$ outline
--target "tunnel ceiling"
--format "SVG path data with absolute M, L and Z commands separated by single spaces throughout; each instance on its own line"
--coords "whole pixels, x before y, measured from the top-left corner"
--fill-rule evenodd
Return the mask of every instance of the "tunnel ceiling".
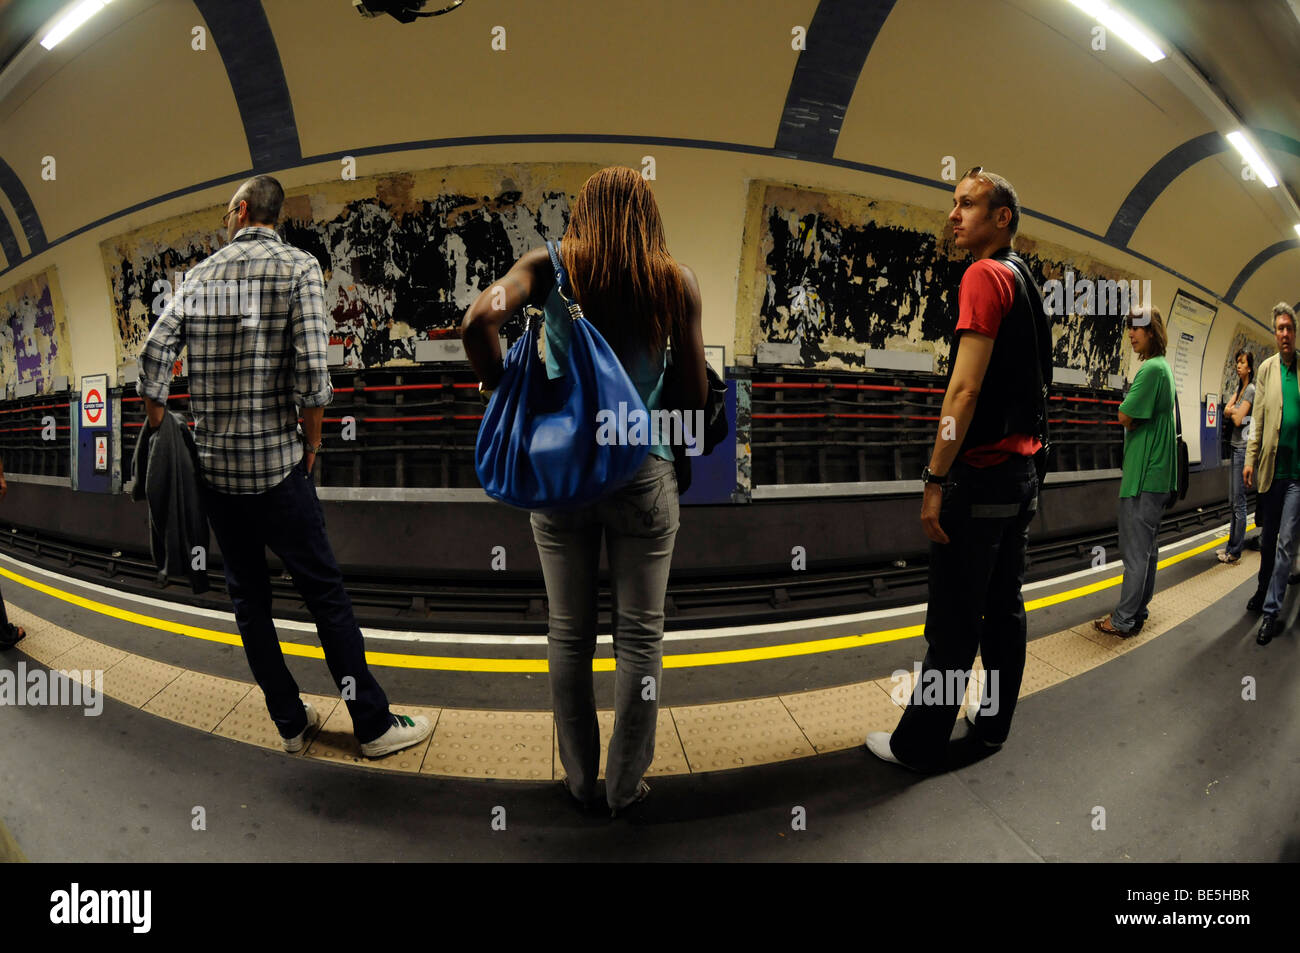
M 675 0 L 649 5 L 570 0 L 559 18 L 539 6 L 470 0 L 452 14 L 403 26 L 390 18 L 362 19 L 347 0 L 116 0 L 65 50 L 55 51 L 0 108 L 0 167 L 15 217 L 0 233 L 7 259 L 17 237 L 35 250 L 43 237 L 51 242 L 123 210 L 218 179 L 356 152 L 466 138 L 489 141 L 554 135 L 678 143 L 880 167 L 918 181 L 936 181 L 940 156 L 1000 165 L 1029 196 L 1027 207 L 1119 246 L 1153 254 L 1186 212 L 1164 208 L 1185 172 L 1217 163 L 1222 189 L 1231 190 L 1235 156 L 1204 146 L 1214 128 L 1154 67 L 1122 47 L 1100 56 L 1089 48 L 1087 18 L 1061 0 L 753 0 L 738 18 L 734 3 Z M 1300 126 L 1300 21 L 1287 0 L 1125 0 L 1124 7 L 1195 62 L 1247 124 L 1283 144 L 1268 155 L 1294 194 L 1299 176 Z M 1227 242 L 1241 243 L 1239 258 L 1203 277 L 1220 293 L 1240 284 L 1251 257 L 1288 237 L 1289 225 L 1271 200 L 1239 188 Z M 32 172 L 44 152 L 82 153 L 93 139 L 98 177 L 62 187 L 58 209 L 41 205 Z M 0 0 L 0 56 L 28 37 L 56 5 L 44 0 Z M 195 158 L 193 167 L 163 173 L 140 161 L 162 120 Z M 989 121 L 990 99 L 1021 103 L 1025 116 L 1011 141 Z M 200 61 L 187 50 L 189 24 L 204 24 L 211 33 L 211 51 Z M 76 97 L 83 117 L 77 125 L 51 118 L 52 106 Z M 790 49 L 795 27 L 809 31 L 806 51 Z M 505 51 L 492 50 L 493 31 L 505 27 Z M 155 101 L 148 111 L 122 106 L 141 97 Z M 37 201 L 30 215 L 19 184 Z

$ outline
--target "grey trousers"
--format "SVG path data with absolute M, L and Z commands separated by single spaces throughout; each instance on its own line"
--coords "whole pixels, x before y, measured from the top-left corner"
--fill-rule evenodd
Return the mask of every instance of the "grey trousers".
M 653 760 L 661 683 L 665 593 L 679 519 L 678 491 L 672 464 L 651 454 L 632 479 L 610 498 L 574 511 L 533 512 L 530 520 L 545 580 L 549 604 L 548 663 L 559 752 L 572 794 L 585 801 L 595 800 L 600 750 L 592 667 L 597 635 L 598 571 L 602 533 L 607 549 L 612 597 L 614 650 L 616 658 L 614 729 L 606 766 L 606 799 L 611 809 L 619 810 L 634 801 L 641 779 Z
M 1143 493 L 1120 499 L 1118 509 L 1119 548 L 1123 561 L 1124 571 L 1119 602 L 1111 617 L 1112 625 L 1119 631 L 1129 633 L 1148 618 L 1148 606 L 1154 594 L 1158 557 L 1157 534 L 1168 493 Z

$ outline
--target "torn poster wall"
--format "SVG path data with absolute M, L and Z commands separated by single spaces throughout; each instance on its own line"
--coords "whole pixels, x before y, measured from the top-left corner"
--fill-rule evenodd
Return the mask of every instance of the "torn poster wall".
M 18 384 L 36 383 L 36 393 L 47 393 L 53 390 L 55 377 L 72 375 L 66 312 L 59 287 L 56 268 L 52 267 L 0 291 L 0 379 L 5 398 L 13 398 Z
M 344 345 L 344 366 L 355 368 L 414 363 L 416 340 L 458 336 L 464 311 L 488 283 L 502 276 L 521 254 L 563 234 L 572 198 L 598 166 L 577 163 L 455 167 L 328 182 L 287 191 L 279 231 L 288 242 L 315 255 L 324 273 L 326 306 L 332 320 L 331 343 Z M 119 364 L 134 360 L 154 319 L 157 280 L 175 281 L 175 271 L 185 270 L 225 244 L 225 231 L 218 226 L 225 205 L 149 225 L 100 244 L 114 309 Z
M 970 257 L 953 245 L 945 211 L 848 194 L 816 191 L 762 181 L 751 183 L 742 259 L 735 342 L 736 354 L 754 354 L 759 342 L 798 342 L 802 367 L 862 371 L 868 348 L 933 354 L 935 371 L 945 373 L 957 312 L 958 288 Z M 1055 365 L 1084 370 L 1093 386 L 1106 387 L 1108 374 L 1119 372 L 1125 352 L 1122 316 L 1066 313 L 1051 316 Z M 1052 279 L 1063 282 L 1072 271 L 1075 285 L 1140 278 L 1072 250 L 1026 237 L 1022 230 L 1014 245 L 1041 286 Z

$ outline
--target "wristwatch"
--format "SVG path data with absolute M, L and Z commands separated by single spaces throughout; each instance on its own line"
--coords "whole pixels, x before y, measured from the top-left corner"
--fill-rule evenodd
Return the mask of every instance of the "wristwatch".
M 321 442 L 313 446 L 309 443 L 305 433 L 302 437 L 302 442 L 307 453 L 315 454 L 319 454 L 323 447 L 323 437 Z
M 947 485 L 949 478 L 947 474 L 940 476 L 933 474 L 927 464 L 923 469 L 921 478 L 924 484 L 936 484 L 942 487 Z

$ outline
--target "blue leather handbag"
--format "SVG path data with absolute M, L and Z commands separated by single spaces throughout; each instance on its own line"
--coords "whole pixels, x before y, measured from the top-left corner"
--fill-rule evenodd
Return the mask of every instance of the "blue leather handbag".
M 565 295 L 565 273 L 555 242 L 546 242 L 557 278 L 544 307 L 552 321 L 571 322 L 570 341 L 560 377 L 550 380 L 537 352 L 538 321 L 530 316 L 523 336 L 510 348 L 504 362 L 504 373 L 484 413 L 476 443 L 476 472 L 488 496 L 510 505 L 531 510 L 561 509 L 586 505 L 609 495 L 636 473 L 650 451 L 648 444 L 629 444 L 626 438 L 628 420 L 637 411 L 646 414 L 644 402 L 613 349 L 583 315 L 579 303 Z M 611 441 L 611 418 L 618 423 Z

